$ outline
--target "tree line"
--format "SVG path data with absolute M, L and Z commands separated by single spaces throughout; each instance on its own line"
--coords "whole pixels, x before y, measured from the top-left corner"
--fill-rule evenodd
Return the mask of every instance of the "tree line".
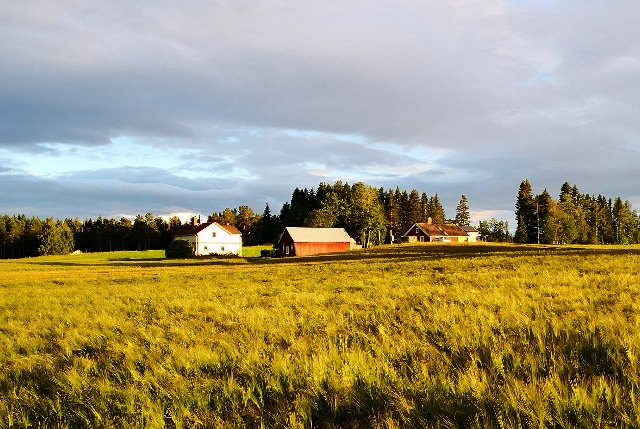
M 408 190 L 376 188 L 361 182 L 352 185 L 338 181 L 332 185 L 322 182 L 315 188 L 295 188 L 289 201 L 284 203 L 278 213 L 273 213 L 268 203 L 261 215 L 254 213 L 248 206 L 241 206 L 237 209 L 227 208 L 223 211 L 209 215 L 208 220 L 235 224 L 243 234 L 244 245 L 275 243 L 285 227 L 305 226 L 310 227 L 342 227 L 353 237 L 366 246 L 390 242 L 393 237 L 397 238 L 409 229 L 415 222 L 426 222 L 430 217 L 434 223 L 445 223 L 447 219 L 437 193 L 429 197 L 425 192 L 420 193 L 416 189 Z M 469 225 L 469 210 L 467 198 L 463 195 L 456 211 L 456 218 L 448 221 L 464 225 Z
M 520 185 L 515 206 L 517 226 L 513 241 L 521 243 L 568 244 L 640 244 L 640 218 L 636 210 L 632 209 L 630 202 L 617 197 L 613 200 L 602 195 L 592 195 L 580 193 L 577 186 L 565 182 L 561 187 L 558 199 L 554 199 L 545 188 L 539 195 L 533 195 L 531 184 L 525 178 Z
M 429 196 L 424 192 L 402 190 L 398 187 L 392 189 L 376 188 L 361 182 L 352 185 L 338 181 L 332 185 L 322 182 L 315 189 L 295 188 L 289 201 L 285 202 L 277 213 L 273 213 L 267 202 L 262 214 L 256 214 L 247 204 L 211 213 L 206 220 L 235 225 L 243 233 L 243 245 L 274 244 L 285 227 L 305 226 L 312 227 L 342 227 L 359 242 L 366 246 L 379 244 L 397 239 L 416 222 L 426 222 L 430 217 L 434 223 L 452 222 L 462 225 L 469 225 L 469 209 L 466 197 L 462 196 L 456 211 L 455 219 L 447 219 L 437 193 Z M 29 218 L 23 215 L 0 216 L 0 258 L 17 258 L 51 254 L 69 253 L 74 250 L 93 252 L 164 249 L 172 241 L 174 233 L 183 225 L 178 217 L 173 217 L 167 221 L 148 213 L 136 217 L 133 221 L 124 217 L 117 219 L 109 218 L 56 220 L 49 218 L 43 221 L 36 217 Z
M 82 221 L 75 219 L 56 220 L 49 218 L 42 220 L 37 217 L 28 217 L 24 215 L 0 216 L 0 259 L 29 257 L 52 254 L 63 254 L 78 250 L 85 252 L 99 252 L 123 250 L 142 250 L 163 249 L 173 240 L 173 234 L 181 225 L 180 218 L 174 217 L 166 221 L 160 217 L 154 217 L 150 212 L 145 215 L 138 215 L 133 221 L 124 217 L 119 220 L 99 217 Z
M 415 189 L 408 190 L 376 188 L 361 182 L 351 185 L 337 181 L 332 185 L 322 182 L 315 189 L 295 188 L 289 201 L 285 202 L 277 213 L 273 213 L 267 203 L 262 214 L 256 214 L 247 204 L 211 213 L 207 220 L 234 225 L 243 233 L 243 245 L 274 244 L 285 227 L 305 226 L 312 227 L 342 227 L 359 242 L 366 246 L 392 242 L 405 232 L 416 222 L 426 222 L 430 217 L 434 223 L 455 223 L 459 225 L 469 225 L 469 208 L 467 198 L 462 194 L 454 219 L 447 219 L 437 193 L 430 196 Z M 553 199 L 547 190 L 535 196 L 528 180 L 523 180 L 519 189 L 515 206 L 517 229 L 512 237 L 507 221 L 492 219 L 479 222 L 478 229 L 482 240 L 548 244 L 569 243 L 592 244 L 615 244 L 640 243 L 640 217 L 628 201 L 580 193 L 577 187 L 566 182 L 562 185 L 558 199 Z M 67 219 L 62 220 L 31 218 L 24 215 L 0 215 L 0 259 L 68 253 L 74 250 L 89 252 L 165 249 L 183 223 L 175 216 L 168 220 L 147 213 L 132 220 L 127 218 Z

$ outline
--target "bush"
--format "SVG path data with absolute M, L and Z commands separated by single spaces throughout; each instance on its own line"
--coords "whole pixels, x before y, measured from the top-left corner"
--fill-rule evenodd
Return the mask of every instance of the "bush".
M 262 249 L 260 252 L 260 256 L 263 257 L 279 257 L 279 249 Z
M 195 252 L 194 246 L 190 241 L 184 240 L 178 239 L 180 240 L 175 240 L 168 245 L 165 254 L 166 258 L 188 258 L 194 256 Z

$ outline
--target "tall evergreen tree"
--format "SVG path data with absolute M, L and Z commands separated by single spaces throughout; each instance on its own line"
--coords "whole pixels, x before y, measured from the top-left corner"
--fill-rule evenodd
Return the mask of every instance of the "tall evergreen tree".
M 420 197 L 418 191 L 413 189 L 409 194 L 408 205 L 408 218 L 407 220 L 409 225 L 408 228 L 413 224 L 421 221 L 421 212 Z
M 428 218 L 430 217 L 429 206 L 429 199 L 426 193 L 424 191 L 421 195 L 420 201 L 421 209 L 421 213 L 420 222 L 427 222 Z
M 395 199 L 395 194 L 390 188 L 385 195 L 385 201 L 384 206 L 386 226 L 395 235 L 399 231 L 398 224 L 398 210 L 397 203 Z
M 271 215 L 271 211 L 268 203 L 266 203 L 264 211 L 262 216 L 259 222 L 259 244 L 273 243 L 274 240 L 278 232 L 276 219 Z
M 399 233 L 403 234 L 405 232 L 409 229 L 411 225 L 410 221 L 409 202 L 409 198 L 408 194 L 406 190 L 400 192 L 397 187 L 397 191 L 396 194 L 400 195 L 397 201 L 398 211 L 398 217 L 400 228 Z
M 559 196 L 559 200 L 562 201 L 567 197 L 571 198 L 573 192 L 573 188 L 572 187 L 568 182 L 564 182 L 564 183 L 561 187 L 560 193 Z
M 462 195 L 459 203 L 456 209 L 455 223 L 460 226 L 468 226 L 470 223 L 470 215 L 469 210 L 468 201 L 465 195 Z
M 545 188 L 542 193 L 536 197 L 536 226 L 535 230 L 536 234 L 535 241 L 537 242 L 549 244 L 555 242 L 554 223 L 555 222 L 554 215 L 554 210 L 552 209 L 553 201 L 552 197 Z
M 529 181 L 525 179 L 521 182 L 515 206 L 515 212 L 517 223 L 516 233 L 514 237 L 514 242 L 523 243 L 533 243 L 537 241 L 536 216 L 536 206 Z
M 430 198 L 429 205 L 429 210 L 432 221 L 434 223 L 440 224 L 445 222 L 445 218 L 446 219 L 444 210 L 439 200 L 438 194 L 436 193 Z

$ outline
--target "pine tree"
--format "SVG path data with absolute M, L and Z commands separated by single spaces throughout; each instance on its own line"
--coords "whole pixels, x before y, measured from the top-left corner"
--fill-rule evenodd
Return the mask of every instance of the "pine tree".
M 421 209 L 419 193 L 414 189 L 409 193 L 408 210 L 408 223 L 410 228 L 414 223 L 420 222 L 421 216 Z
M 569 199 L 572 195 L 573 190 L 571 186 L 568 182 L 564 182 L 564 183 L 561 188 L 559 196 L 559 200 L 562 201 L 566 198 L 569 197 Z
M 426 193 L 424 191 L 421 196 L 420 202 L 421 206 L 421 213 L 420 222 L 427 222 L 428 219 L 430 215 L 429 208 L 429 199 Z
M 470 216 L 467 198 L 465 195 L 462 195 L 459 203 L 456 209 L 455 223 L 460 226 L 468 226 L 470 222 Z
M 443 208 L 439 200 L 438 194 L 437 193 L 430 198 L 429 204 L 429 208 L 430 216 L 432 220 L 432 223 L 440 224 L 445 222 L 445 213 Z
M 260 238 L 259 240 L 259 244 L 263 244 L 272 243 L 274 239 L 277 234 L 277 228 L 276 219 L 271 215 L 271 211 L 268 203 L 266 203 L 261 220 L 260 218 L 259 233 Z
M 398 223 L 400 227 L 399 232 L 402 234 L 408 230 L 411 226 L 409 218 L 409 197 L 406 189 L 400 192 L 397 187 L 396 191 L 396 195 L 399 197 L 395 200 L 398 207 Z
M 393 235 L 399 231 L 398 224 L 398 210 L 397 205 L 394 193 L 390 188 L 385 195 L 384 208 L 386 225 L 388 229 L 392 231 Z
M 537 241 L 536 207 L 529 181 L 525 179 L 521 182 L 515 206 L 516 210 L 515 212 L 517 223 L 516 233 L 514 237 L 514 242 L 521 243 L 533 243 Z
M 545 188 L 542 193 L 536 197 L 536 207 L 537 211 L 536 218 L 536 243 L 539 239 L 541 243 L 551 244 L 556 240 L 554 212 L 552 208 L 554 202 L 548 191 Z

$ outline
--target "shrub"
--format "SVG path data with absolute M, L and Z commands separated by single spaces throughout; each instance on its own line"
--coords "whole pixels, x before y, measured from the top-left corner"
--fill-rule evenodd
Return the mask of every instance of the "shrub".
M 190 241 L 178 239 L 170 243 L 165 251 L 166 258 L 188 258 L 194 256 L 195 252 L 194 246 Z
M 279 249 L 262 249 L 260 252 L 260 256 L 263 257 L 279 257 Z

